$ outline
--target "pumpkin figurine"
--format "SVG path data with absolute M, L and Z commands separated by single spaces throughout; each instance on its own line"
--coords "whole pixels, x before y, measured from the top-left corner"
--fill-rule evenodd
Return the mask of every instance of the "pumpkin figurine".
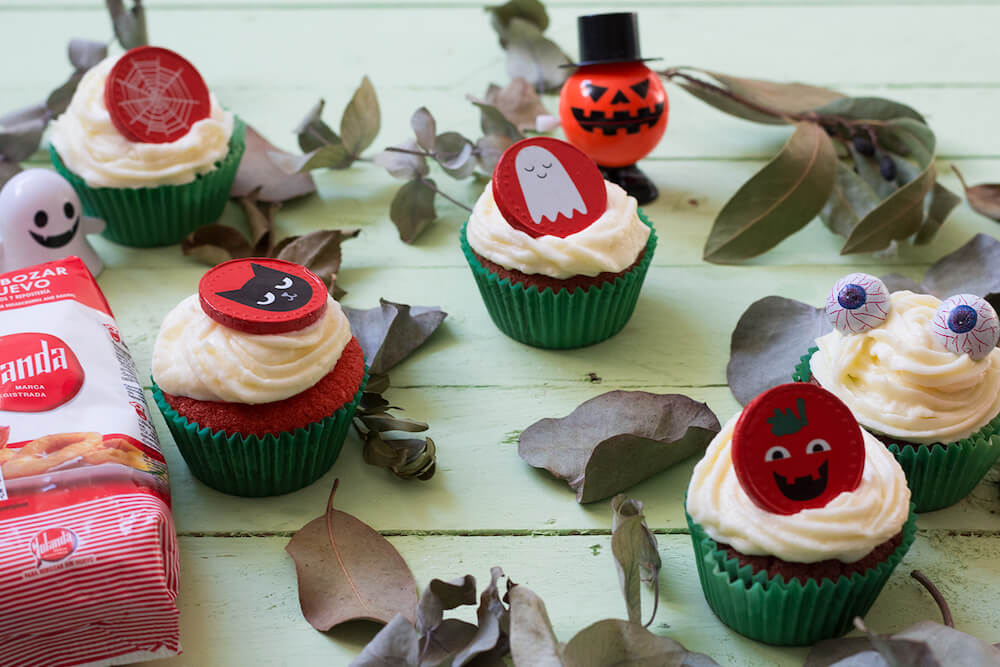
M 666 92 L 658 76 L 644 64 L 640 54 L 636 13 L 612 13 L 578 17 L 578 33 L 581 62 L 575 64 L 578 68 L 563 86 L 560 97 L 559 114 L 567 140 L 592 158 L 600 167 L 605 178 L 621 186 L 642 205 L 652 201 L 659 195 L 656 187 L 635 163 L 653 150 L 660 140 L 666 128 L 669 108 Z

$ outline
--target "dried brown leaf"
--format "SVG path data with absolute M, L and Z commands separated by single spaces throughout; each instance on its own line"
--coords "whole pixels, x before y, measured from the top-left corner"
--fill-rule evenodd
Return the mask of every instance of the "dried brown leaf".
M 482 102 L 496 107 L 507 119 L 521 130 L 535 130 L 537 123 L 536 119 L 540 116 L 548 116 L 552 115 L 544 106 L 535 88 L 524 78 L 518 77 L 513 79 L 506 87 L 502 88 L 490 83 Z
M 197 228 L 184 238 L 181 244 L 181 250 L 183 254 L 193 257 L 205 264 L 212 266 L 232 259 L 249 257 L 254 255 L 252 247 L 244 234 L 235 228 L 220 224 L 208 224 Z
M 246 147 L 230 192 L 231 197 L 243 197 L 258 189 L 257 199 L 269 202 L 283 202 L 316 192 L 315 182 L 309 173 L 288 172 L 278 165 L 296 160 L 298 156 L 282 151 L 270 143 L 251 126 L 247 124 L 245 138 Z
M 612 538 L 612 550 L 628 613 L 628 619 L 630 623 L 642 624 L 641 598 L 640 583 L 644 581 L 651 584 L 658 597 L 658 580 L 661 564 L 656 538 L 646 525 L 642 502 L 618 494 L 612 500 L 613 519 Z M 649 623 L 655 618 L 656 608 L 654 607 Z
M 961 172 L 956 166 L 952 165 L 953 169 L 958 177 L 964 189 L 966 198 L 971 208 L 984 216 L 1000 222 L 1000 183 L 990 183 L 968 186 Z
M 366 310 L 344 307 L 344 311 L 350 321 L 352 332 L 357 338 L 363 349 L 371 374 L 384 374 L 411 354 L 429 338 L 448 315 L 438 307 L 411 306 L 380 299 L 380 306 Z
M 337 229 L 316 231 L 297 237 L 273 250 L 276 258 L 294 262 L 302 265 L 314 272 L 322 279 L 329 289 L 334 283 L 336 275 L 340 268 L 342 257 L 341 245 L 343 241 L 358 237 L 360 229 Z
M 436 185 L 432 179 L 418 178 L 405 183 L 397 192 L 390 205 L 390 218 L 397 228 L 402 241 L 409 244 L 415 242 L 419 236 L 437 217 L 434 204 Z
M 359 87 L 355 92 L 345 110 L 341 120 L 340 131 L 340 137 L 349 153 L 356 158 L 366 149 L 370 146 L 376 137 L 380 128 L 380 110 L 374 87 L 368 77 L 364 76 Z

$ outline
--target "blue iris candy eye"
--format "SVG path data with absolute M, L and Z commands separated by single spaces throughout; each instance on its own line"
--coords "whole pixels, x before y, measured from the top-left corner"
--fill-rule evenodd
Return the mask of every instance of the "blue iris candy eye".
M 941 347 L 956 354 L 967 354 L 972 359 L 977 361 L 985 358 L 995 348 L 1000 337 L 1000 322 L 993 307 L 982 298 L 969 294 L 959 294 L 942 301 L 929 325 L 934 340 Z
M 855 273 L 844 277 L 837 281 L 827 299 L 826 312 L 831 324 L 844 335 L 863 333 L 879 326 L 887 319 L 890 309 L 889 292 L 883 282 L 877 277 L 862 273 Z

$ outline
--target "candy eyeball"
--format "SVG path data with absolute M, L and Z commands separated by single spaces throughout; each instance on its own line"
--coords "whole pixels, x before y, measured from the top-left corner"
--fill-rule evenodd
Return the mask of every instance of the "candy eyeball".
M 862 273 L 855 273 L 846 276 L 837 281 L 827 298 L 826 307 L 826 314 L 834 328 L 846 335 L 864 333 L 881 325 L 887 319 L 890 309 L 890 294 L 884 283 L 877 277 Z
M 988 302 L 977 296 L 969 294 L 959 294 L 942 301 L 929 325 L 931 333 L 936 343 L 944 349 L 959 355 L 965 353 L 972 359 L 977 361 L 985 358 L 995 348 L 1000 337 L 1000 321 L 995 310 Z

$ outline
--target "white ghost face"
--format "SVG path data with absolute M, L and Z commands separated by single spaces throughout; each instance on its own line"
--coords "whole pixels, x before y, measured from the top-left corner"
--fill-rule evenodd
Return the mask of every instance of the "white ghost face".
M 49 249 L 58 249 L 70 244 L 78 232 L 82 211 L 79 199 L 70 184 L 58 174 L 47 170 L 33 169 L 17 175 L 0 191 L 0 238 L 11 247 L 37 247 Z
M 539 224 L 545 217 L 554 222 L 560 213 L 568 218 L 572 218 L 575 211 L 586 215 L 587 208 L 576 185 L 558 159 L 548 150 L 539 146 L 529 145 L 516 154 L 515 167 L 520 186 L 533 223 Z

